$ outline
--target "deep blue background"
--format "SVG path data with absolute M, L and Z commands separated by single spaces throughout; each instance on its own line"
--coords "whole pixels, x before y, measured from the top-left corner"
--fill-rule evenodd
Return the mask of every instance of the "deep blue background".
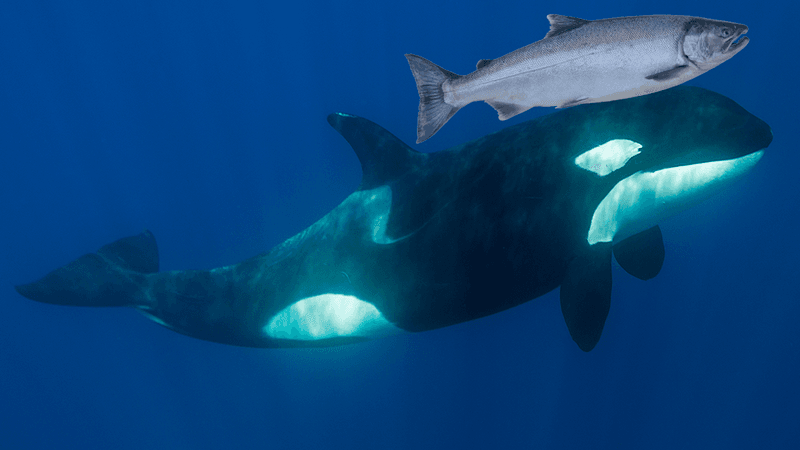
M 797 6 L 775 1 L 502 2 L 370 1 L 308 2 L 112 1 L 10 1 L 0 5 L 0 439 L 4 448 L 179 448 L 183 449 L 264 448 L 800 448 L 800 315 L 798 215 Z M 772 126 L 776 138 L 761 162 L 746 178 L 721 195 L 662 224 L 668 253 L 659 277 L 642 283 L 615 266 L 612 309 L 598 348 L 585 355 L 571 340 L 561 317 L 556 292 L 495 316 L 440 330 L 334 349 L 270 350 L 236 348 L 191 339 L 159 327 L 132 310 L 57 307 L 24 300 L 13 288 L 102 245 L 149 228 L 159 240 L 162 269 L 210 268 L 230 264 L 266 250 L 304 228 L 342 201 L 360 182 L 360 166 L 348 144 L 324 121 L 328 112 L 343 111 L 367 117 L 413 144 L 418 96 L 403 53 L 417 53 L 457 73 L 471 72 L 478 59 L 496 57 L 544 37 L 549 12 L 591 19 L 641 14 L 686 14 L 747 23 L 752 41 L 740 55 L 691 82 L 731 97 Z M 505 123 L 485 104 L 462 109 L 433 139 L 415 148 L 434 152 L 553 110 L 539 107 Z

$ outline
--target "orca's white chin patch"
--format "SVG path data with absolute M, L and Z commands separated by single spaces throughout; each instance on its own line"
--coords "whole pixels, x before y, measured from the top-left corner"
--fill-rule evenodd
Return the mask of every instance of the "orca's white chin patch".
M 300 340 L 306 341 L 340 337 L 360 337 L 375 338 L 399 333 L 403 331 L 387 321 L 375 306 L 353 296 L 337 294 L 323 294 L 298 301 L 286 307 L 273 317 L 264 328 L 265 335 L 277 339 Z
M 647 229 L 711 196 L 729 183 L 747 172 L 762 158 L 764 150 L 734 159 L 674 167 L 651 172 L 638 172 L 618 182 L 600 203 L 594 212 L 587 238 L 590 245 L 600 242 L 617 242 Z

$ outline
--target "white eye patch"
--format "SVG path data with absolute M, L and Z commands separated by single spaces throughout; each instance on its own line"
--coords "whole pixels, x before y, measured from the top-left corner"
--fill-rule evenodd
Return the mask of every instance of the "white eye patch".
M 575 164 L 584 169 L 595 173 L 601 176 L 605 176 L 622 167 L 634 156 L 640 153 L 641 144 L 627 139 L 614 139 L 583 153 L 575 158 Z

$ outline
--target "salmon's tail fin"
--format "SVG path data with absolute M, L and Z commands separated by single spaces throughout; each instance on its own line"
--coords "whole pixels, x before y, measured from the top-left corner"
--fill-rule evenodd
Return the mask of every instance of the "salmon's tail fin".
M 446 70 L 426 59 L 412 54 L 405 54 L 415 79 L 420 98 L 417 128 L 417 144 L 421 143 L 434 135 L 460 108 L 449 105 L 444 100 L 442 85 L 446 80 L 459 78 L 460 76 Z

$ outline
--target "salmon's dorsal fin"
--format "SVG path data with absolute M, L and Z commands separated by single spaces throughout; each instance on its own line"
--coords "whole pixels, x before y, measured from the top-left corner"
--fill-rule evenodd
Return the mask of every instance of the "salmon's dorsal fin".
M 550 31 L 546 34 L 545 39 L 550 38 L 575 29 L 592 21 L 573 17 L 554 14 L 550 14 L 546 16 L 550 23 Z
M 359 190 L 371 189 L 386 184 L 398 178 L 410 170 L 423 159 L 425 155 L 412 149 L 402 141 L 380 126 L 366 119 L 357 116 L 341 113 L 329 114 L 328 119 L 329 124 L 342 135 L 352 147 L 361 163 L 363 175 Z

